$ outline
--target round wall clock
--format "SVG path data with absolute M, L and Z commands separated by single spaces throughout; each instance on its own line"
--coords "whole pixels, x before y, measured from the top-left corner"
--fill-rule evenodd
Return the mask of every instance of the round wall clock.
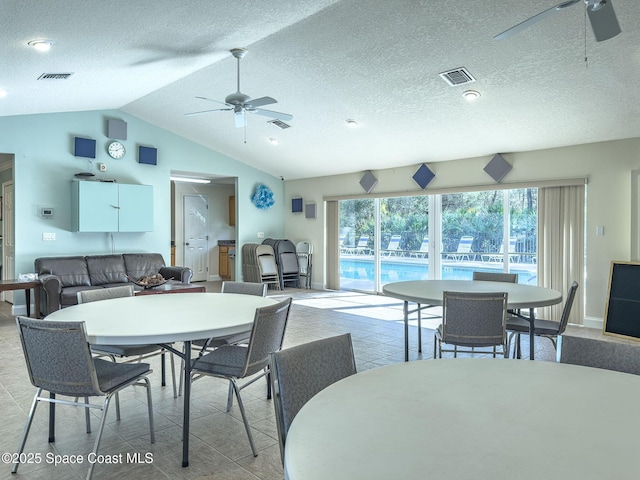
M 107 148 L 108 153 L 112 158 L 116 159 L 120 159 L 124 157 L 126 152 L 124 145 L 120 142 L 114 141 L 109 144 Z

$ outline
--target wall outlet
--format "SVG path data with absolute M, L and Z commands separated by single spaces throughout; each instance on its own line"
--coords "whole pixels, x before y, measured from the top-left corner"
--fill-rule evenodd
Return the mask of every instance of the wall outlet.
M 100 172 L 105 172 L 107 171 L 107 167 L 106 164 L 102 163 L 99 163 L 98 166 Z
M 257 238 L 263 239 L 265 236 L 264 232 L 257 232 Z
M 55 241 L 56 239 L 56 233 L 52 232 L 43 232 L 42 236 L 42 240 L 45 241 Z

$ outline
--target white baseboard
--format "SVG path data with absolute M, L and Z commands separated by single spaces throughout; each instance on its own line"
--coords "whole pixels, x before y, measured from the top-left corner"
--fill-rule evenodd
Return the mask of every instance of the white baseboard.
M 27 304 L 15 305 L 16 304 L 12 305 L 12 315 L 15 316 L 21 315 L 22 316 L 26 316 L 27 312 L 26 305 Z M 35 312 L 35 306 L 33 305 L 32 304 L 30 310 L 32 314 Z
M 604 320 L 603 318 L 591 317 L 586 317 L 586 315 L 583 319 L 583 326 L 589 328 L 596 328 L 602 330 L 604 325 Z

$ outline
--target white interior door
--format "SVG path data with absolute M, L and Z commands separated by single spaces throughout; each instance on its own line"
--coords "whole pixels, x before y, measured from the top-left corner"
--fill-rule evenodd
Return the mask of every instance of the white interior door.
M 2 270 L 2 279 L 11 279 L 15 278 L 14 268 L 15 245 L 14 244 L 14 207 L 13 203 L 14 195 L 14 186 L 13 181 L 9 181 L 2 184 L 2 255 L 3 259 Z M 13 303 L 13 291 L 3 291 L 2 300 Z
M 207 195 L 184 195 L 183 199 L 184 209 L 184 221 L 183 225 L 184 231 L 184 266 L 190 267 L 193 272 L 193 276 L 192 281 L 208 281 L 209 250 L 208 242 L 209 220 L 209 200 Z

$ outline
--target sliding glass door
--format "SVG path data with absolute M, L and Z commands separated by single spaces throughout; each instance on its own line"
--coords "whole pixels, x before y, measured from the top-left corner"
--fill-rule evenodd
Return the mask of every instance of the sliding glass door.
M 519 283 L 536 284 L 537 206 L 537 188 L 524 189 L 482 191 L 450 194 L 347 200 L 339 202 L 340 288 L 370 292 L 380 292 L 383 285 L 392 282 L 434 278 L 453 279 L 471 279 L 473 271 L 502 272 L 518 273 Z

